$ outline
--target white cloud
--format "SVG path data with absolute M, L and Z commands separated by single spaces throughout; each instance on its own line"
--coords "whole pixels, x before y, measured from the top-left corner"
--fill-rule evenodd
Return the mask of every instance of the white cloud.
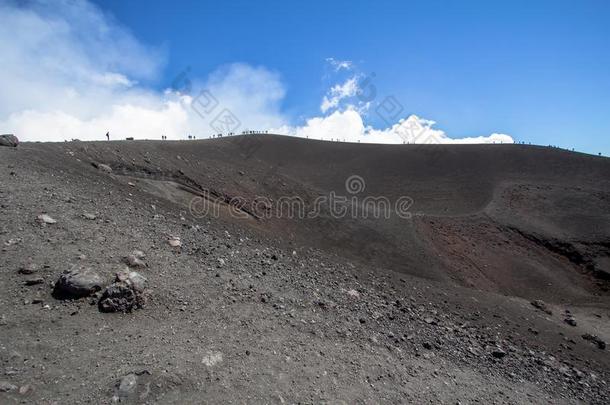
M 261 129 L 285 125 L 287 120 L 281 112 L 281 102 L 285 96 L 285 89 L 279 74 L 262 67 L 255 67 L 241 63 L 224 66 L 213 72 L 201 88 L 207 89 L 219 102 L 218 107 L 207 117 L 203 117 L 204 121 L 215 118 L 222 109 L 228 109 L 242 122 L 238 132 L 247 129 Z
M 334 58 L 330 57 L 331 58 L 326 58 L 327 63 L 333 68 L 335 72 L 337 72 L 341 70 L 348 70 L 348 71 L 353 69 L 353 62 L 348 60 L 338 60 Z
M 308 119 L 304 126 L 296 127 L 282 127 L 277 129 L 280 133 L 313 139 L 346 141 L 351 142 L 393 144 L 412 143 L 447 144 L 499 143 L 513 143 L 513 139 L 509 135 L 499 134 L 493 134 L 489 136 L 482 136 L 466 138 L 450 138 L 441 130 L 433 128 L 435 122 L 412 115 L 389 128 L 379 130 L 365 125 L 360 113 L 354 109 L 349 109 L 342 111 L 335 111 L 327 116 Z
M 188 134 L 196 134 L 202 137 L 214 133 L 209 123 L 224 109 L 232 111 L 244 125 L 256 128 L 286 125 L 279 106 L 285 91 L 278 74 L 261 67 L 238 64 L 223 66 L 204 80 L 195 81 L 191 94 L 178 94 L 172 91 L 156 92 L 138 83 L 158 76 L 164 65 L 162 52 L 142 45 L 130 33 L 93 5 L 85 2 L 60 1 L 52 4 L 33 2 L 24 8 L 17 3 L 0 4 L 0 53 L 3 57 L 0 81 L 0 127 L 3 132 L 13 132 L 23 140 L 38 141 L 59 141 L 76 138 L 83 140 L 103 139 L 106 132 L 110 131 L 113 140 L 127 137 L 159 139 L 162 134 L 172 139 L 183 138 Z M 203 118 L 191 106 L 203 88 L 208 88 L 218 102 L 216 108 Z
M 347 79 L 344 83 L 333 86 L 324 97 L 321 104 L 320 108 L 323 113 L 325 113 L 332 109 L 338 108 L 341 101 L 348 98 L 353 97 L 357 95 L 359 90 L 358 81 L 358 76 L 354 76 Z
M 362 114 L 371 105 L 355 99 L 359 92 L 357 73 L 331 88 L 322 101 L 321 109 L 325 116 L 309 118 L 303 126 L 293 126 L 280 107 L 286 93 L 280 75 L 265 68 L 238 63 L 222 66 L 205 79 L 190 78 L 188 72 L 177 81 L 188 81 L 188 86 L 174 85 L 183 92 L 170 89 L 162 92 L 149 89 L 146 85 L 159 77 L 164 67 L 164 54 L 161 50 L 144 45 L 111 17 L 90 3 L 59 0 L 55 2 L 5 2 L 0 4 L 0 54 L 2 58 L 2 70 L 0 74 L 0 132 L 11 132 L 28 141 L 62 141 L 66 139 L 100 140 L 108 130 L 114 140 L 127 137 L 159 139 L 162 134 L 171 139 L 182 139 L 188 134 L 204 137 L 216 132 L 211 125 L 220 112 L 230 111 L 241 124 L 235 133 L 249 128 L 319 139 L 344 139 L 348 141 L 395 143 L 425 139 L 438 139 L 441 143 L 509 141 L 511 137 L 496 134 L 486 137 L 452 139 L 433 127 L 434 122 L 412 116 L 387 129 L 375 129 L 364 125 Z M 331 59 L 327 60 L 337 72 L 354 70 L 353 62 Z M 404 129 L 408 125 L 420 125 L 426 137 L 414 132 L 418 128 Z M 205 88 L 209 93 L 200 93 Z

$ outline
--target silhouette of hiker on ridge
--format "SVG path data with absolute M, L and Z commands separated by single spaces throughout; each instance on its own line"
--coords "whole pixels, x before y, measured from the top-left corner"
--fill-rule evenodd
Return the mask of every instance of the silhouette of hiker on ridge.
M 107 132 L 106 135 L 108 142 L 109 140 L 109 132 Z

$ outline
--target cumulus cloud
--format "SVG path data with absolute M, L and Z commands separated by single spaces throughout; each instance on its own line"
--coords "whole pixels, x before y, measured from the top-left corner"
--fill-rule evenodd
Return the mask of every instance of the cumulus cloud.
M 165 50 L 144 45 L 109 15 L 90 3 L 59 0 L 52 3 L 32 1 L 28 2 L 9 1 L 0 4 L 0 54 L 3 58 L 0 76 L 0 129 L 4 132 L 13 132 L 26 141 L 60 141 L 68 139 L 100 140 L 108 130 L 114 140 L 127 137 L 157 139 L 164 135 L 171 139 L 184 139 L 187 134 L 205 137 L 218 132 L 240 132 L 249 128 L 290 135 L 320 139 L 338 139 L 356 142 L 398 143 L 409 142 L 508 142 L 511 137 L 496 134 L 486 137 L 453 139 L 433 127 L 435 122 L 412 116 L 384 129 L 375 129 L 364 124 L 363 112 L 370 104 L 358 100 L 360 73 L 352 73 L 355 68 L 351 61 L 327 60 L 336 72 L 350 72 L 351 76 L 330 88 L 321 103 L 322 116 L 307 119 L 302 125 L 294 125 L 282 110 L 281 105 L 286 93 L 280 74 L 264 67 L 238 63 L 222 66 L 205 78 L 191 77 L 188 68 L 161 92 L 149 87 L 160 78 L 165 66 Z
M 385 129 L 377 129 L 365 125 L 360 113 L 354 109 L 349 108 L 343 111 L 335 111 L 327 116 L 308 119 L 305 125 L 293 127 L 287 126 L 275 129 L 279 132 L 294 136 L 313 139 L 352 142 L 394 144 L 410 144 L 414 143 L 423 144 L 463 144 L 486 143 L 514 143 L 511 136 L 503 134 L 463 138 L 450 138 L 444 131 L 434 128 L 435 122 L 412 115 Z
M 333 86 L 323 98 L 320 108 L 323 113 L 325 113 L 332 109 L 336 109 L 342 100 L 349 98 L 354 97 L 358 94 L 359 89 L 357 76 L 354 76 L 347 79 L 344 83 Z
M 334 58 L 330 57 L 331 58 L 326 58 L 326 61 L 334 70 L 336 72 L 343 70 L 352 70 L 352 69 L 354 65 L 352 61 L 346 60 L 338 60 Z
M 240 64 L 223 65 L 206 79 L 182 78 L 193 82 L 189 92 L 171 90 L 161 92 L 150 89 L 143 83 L 158 78 L 164 66 L 164 55 L 161 50 L 143 45 L 127 30 L 95 6 L 86 2 L 59 1 L 51 5 L 44 2 L 28 2 L 26 7 L 22 3 L 12 2 L 0 4 L 0 53 L 3 57 L 3 70 L 0 74 L 0 126 L 3 132 L 12 132 L 28 141 L 58 141 L 76 138 L 83 140 L 101 139 L 108 130 L 114 139 L 129 137 L 159 139 L 162 134 L 171 139 L 183 138 L 188 134 L 206 136 L 214 132 L 211 123 L 224 111 L 230 111 L 238 117 L 243 126 L 248 125 L 257 128 L 284 125 L 286 122 L 278 107 L 285 94 L 279 75 L 264 68 Z M 203 114 L 194 108 L 194 104 L 202 102 L 201 92 L 203 88 L 214 98 L 215 108 Z

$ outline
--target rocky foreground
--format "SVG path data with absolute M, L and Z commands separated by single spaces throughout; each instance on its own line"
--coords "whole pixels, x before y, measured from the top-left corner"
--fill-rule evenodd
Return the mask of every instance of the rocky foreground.
M 314 248 L 292 245 L 227 220 L 191 217 L 186 208 L 145 192 L 136 180 L 123 178 L 107 169 L 74 159 L 68 165 L 69 153 L 51 162 L 37 145 L 22 144 L 17 148 L 0 148 L 0 205 L 1 278 L 0 288 L 0 403 L 74 404 L 79 403 L 427 403 L 609 403 L 610 360 L 603 333 L 608 330 L 610 310 L 602 305 L 572 307 L 482 292 L 366 266 Z

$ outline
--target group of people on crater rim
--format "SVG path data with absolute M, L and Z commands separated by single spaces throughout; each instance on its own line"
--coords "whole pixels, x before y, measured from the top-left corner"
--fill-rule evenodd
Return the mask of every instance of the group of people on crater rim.
M 268 134 L 268 131 L 244 130 L 241 134 L 243 135 L 262 134 Z M 212 133 L 211 138 L 219 138 L 223 137 L 223 133 L 213 134 Z M 195 140 L 196 136 L 188 134 L 187 136 L 188 140 Z M 110 140 L 110 135 L 109 130 L 105 135 L 108 141 Z M 166 135 L 162 135 L 161 138 L 163 141 L 168 139 Z M 560 148 L 560 147 L 553 145 L 548 145 L 549 148 Z M 232 136 L 236 134 L 233 132 L 229 132 L 226 136 Z M 525 140 L 517 143 L 525 145 L 526 144 Z M 597 156 L 602 156 L 601 151 Z M 331 138 L 331 141 L 335 141 L 335 139 Z M 570 149 L 574 152 L 575 150 L 574 148 Z M 337 138 L 336 141 L 342 141 Z M 531 145 L 531 142 L 526 143 Z M 404 140 L 402 144 L 405 144 Z M 345 139 L 342 140 L 345 142 Z M 360 140 L 357 141 L 360 143 Z M 309 136 L 306 137 L 309 138 Z

